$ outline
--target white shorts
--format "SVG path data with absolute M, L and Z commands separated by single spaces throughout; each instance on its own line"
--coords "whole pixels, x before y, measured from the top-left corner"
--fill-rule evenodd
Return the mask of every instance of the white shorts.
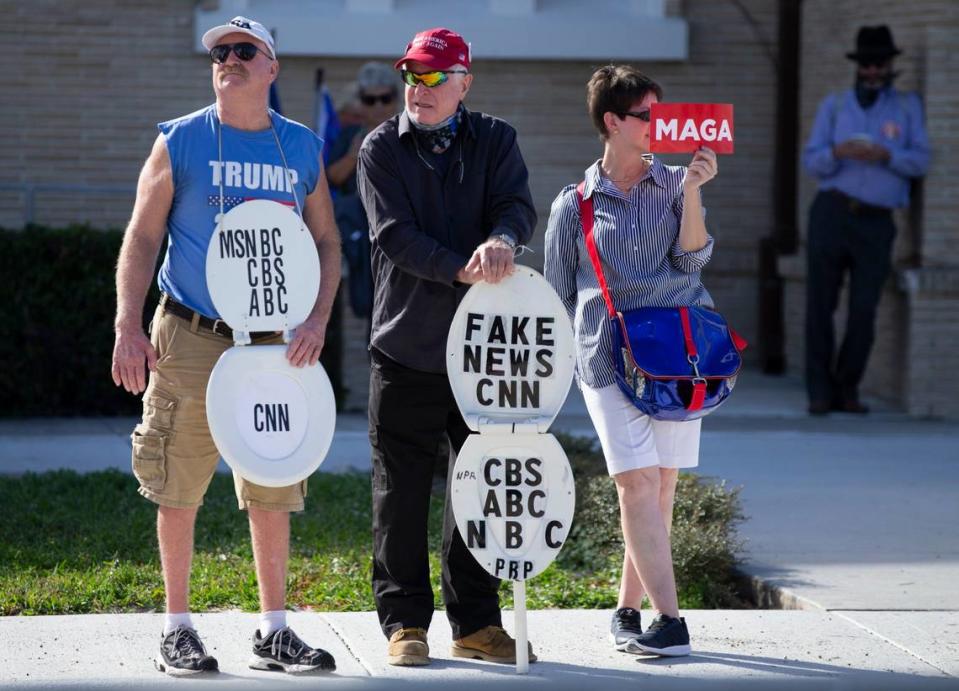
M 611 476 L 631 470 L 656 466 L 666 468 L 689 468 L 698 466 L 701 419 L 680 422 L 655 420 L 640 412 L 621 391 L 616 384 L 598 389 L 593 389 L 585 385 L 581 387 L 584 400 L 600 441 L 607 465 L 608 472 Z

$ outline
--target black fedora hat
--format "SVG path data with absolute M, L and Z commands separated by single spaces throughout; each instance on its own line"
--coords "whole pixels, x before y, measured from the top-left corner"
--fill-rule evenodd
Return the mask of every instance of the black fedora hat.
M 845 54 L 848 59 L 857 61 L 883 59 L 890 58 L 902 52 L 894 44 L 891 30 L 885 25 L 873 26 L 864 26 L 859 29 L 856 40 L 856 51 Z

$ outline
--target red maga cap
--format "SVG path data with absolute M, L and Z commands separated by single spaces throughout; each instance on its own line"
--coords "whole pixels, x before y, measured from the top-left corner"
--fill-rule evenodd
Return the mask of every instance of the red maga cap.
M 395 63 L 394 67 L 399 70 L 407 61 L 418 61 L 436 70 L 445 70 L 458 63 L 470 69 L 470 48 L 460 35 L 446 28 L 433 28 L 417 33 L 407 46 L 404 56 Z

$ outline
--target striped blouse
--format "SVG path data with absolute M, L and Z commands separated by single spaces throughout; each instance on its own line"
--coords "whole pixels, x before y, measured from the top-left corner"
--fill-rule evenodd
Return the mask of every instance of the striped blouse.
M 615 308 L 620 312 L 647 306 L 714 305 L 701 280 L 700 272 L 712 255 L 713 239 L 710 235 L 705 246 L 694 252 L 683 251 L 678 240 L 684 199 L 682 182 L 687 168 L 683 166 L 668 166 L 654 159 L 649 171 L 626 195 L 600 172 L 599 160 L 585 171 L 585 198 L 592 196 L 594 209 L 594 237 Z M 561 298 L 573 323 L 576 348 L 576 371 L 580 383 L 595 389 L 615 384 L 611 345 L 611 332 L 604 300 L 585 246 L 575 184 L 563 189 L 553 202 L 546 232 L 545 276 Z

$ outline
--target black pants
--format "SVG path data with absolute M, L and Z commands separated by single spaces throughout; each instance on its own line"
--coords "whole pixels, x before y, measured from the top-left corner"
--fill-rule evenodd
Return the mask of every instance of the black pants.
M 387 638 L 400 628 L 429 627 L 435 603 L 429 577 L 427 526 L 434 467 L 444 436 L 449 441 L 449 479 L 458 453 L 470 431 L 457 409 L 446 375 L 419 372 L 396 363 L 374 348 L 372 352 L 369 409 L 369 433 L 372 450 L 373 541 L 373 591 L 382 628 Z M 469 553 L 454 523 L 448 478 L 443 528 L 442 565 L 442 593 L 455 640 L 490 625 L 502 625 L 498 597 L 499 580 L 488 574 Z
M 891 255 L 896 229 L 889 211 L 852 209 L 847 198 L 822 190 L 817 195 L 810 210 L 807 250 L 808 257 L 806 317 L 806 382 L 809 401 L 857 400 L 859 387 L 874 340 L 874 327 L 877 308 L 891 265 Z M 835 343 L 833 316 L 837 306 L 844 275 L 849 270 L 849 306 L 844 338 L 837 357 L 834 356 Z

